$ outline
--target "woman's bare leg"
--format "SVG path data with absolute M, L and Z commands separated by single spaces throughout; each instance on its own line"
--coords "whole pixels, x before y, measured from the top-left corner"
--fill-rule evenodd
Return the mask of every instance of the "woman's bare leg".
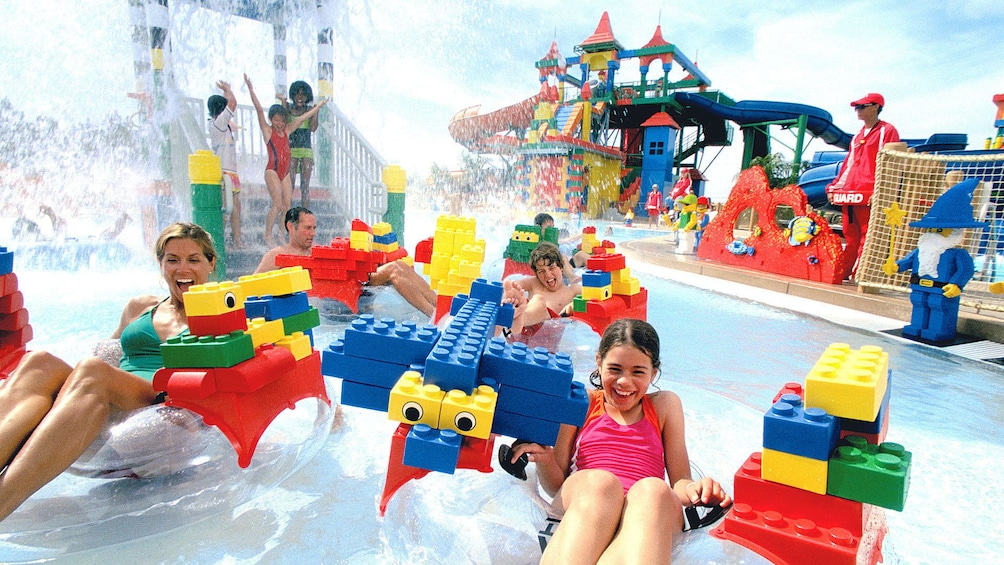
M 51 407 L 34 429 L 0 476 L 0 520 L 5 518 L 30 496 L 69 467 L 96 438 L 113 410 L 132 410 L 155 403 L 156 394 L 150 382 L 109 365 L 95 358 L 83 360 L 70 372 Z
M 7 465 L 24 442 L 50 409 L 58 393 L 72 369 L 65 362 L 46 352 L 30 352 L 25 355 L 16 370 L 4 381 L 0 381 L 0 470 Z
M 621 509 L 624 503 L 623 489 L 619 480 L 610 472 L 599 470 L 582 470 L 574 473 L 566 479 L 555 499 L 556 507 L 565 510 L 561 523 L 549 542 L 540 562 L 542 564 L 596 563 L 615 535 L 621 519 Z
M 620 527 L 617 533 L 600 559 L 598 563 L 609 564 L 670 564 L 674 539 L 682 530 L 682 510 L 679 499 L 666 482 L 658 478 L 646 478 L 634 484 L 626 496 Z
M 312 175 L 313 165 L 313 159 L 309 158 L 302 158 L 300 165 L 300 180 L 301 206 L 310 209 L 310 183 Z

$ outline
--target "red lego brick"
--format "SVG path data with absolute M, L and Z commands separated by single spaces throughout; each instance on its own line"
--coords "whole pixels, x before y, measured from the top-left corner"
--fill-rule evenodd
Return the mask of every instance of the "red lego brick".
M 28 311 L 23 308 L 20 309 L 8 314 L 0 314 L 0 331 L 5 332 L 9 332 L 17 330 L 27 325 L 29 318 Z
M 330 281 L 343 281 L 356 280 L 357 277 L 351 276 L 348 270 L 342 269 L 320 269 L 316 268 L 310 270 L 311 279 L 314 284 L 321 280 Z
M 432 255 L 433 251 L 434 239 L 432 236 L 421 241 L 416 245 L 414 259 L 417 262 L 427 264 L 431 262 Z
M 359 231 L 363 232 L 372 233 L 370 226 L 361 220 L 357 219 L 353 219 L 351 223 L 351 231 Z
M 0 331 L 0 350 L 19 348 L 26 345 L 33 338 L 33 332 L 31 324 L 27 324 L 13 331 Z
M 16 348 L 0 350 L 0 380 L 7 378 L 12 371 L 17 367 L 21 359 L 26 352 L 26 348 L 22 346 Z
M 777 511 L 784 515 L 797 519 L 805 518 L 811 520 L 821 527 L 830 528 L 838 527 L 848 530 L 854 535 L 860 537 L 863 531 L 865 514 L 869 511 L 869 506 L 855 501 L 819 494 L 782 484 L 764 480 L 761 476 L 761 452 L 754 452 L 734 475 L 733 496 L 736 501 L 746 503 L 757 509 Z
M 8 273 L 0 276 L 0 296 L 5 296 L 13 293 L 18 290 L 18 280 L 15 273 Z
M 437 303 L 433 318 L 433 323 L 438 324 L 442 317 L 449 313 L 453 299 L 453 296 L 443 295 L 437 295 Z
M 291 352 L 287 349 L 267 344 L 259 348 L 253 358 L 228 368 L 216 368 L 212 370 L 216 384 L 216 390 L 223 392 L 251 393 L 258 390 L 280 376 L 296 368 L 296 360 Z
M 201 415 L 207 424 L 217 426 L 227 437 L 237 452 L 239 467 L 246 468 L 250 463 L 259 439 L 272 421 L 285 409 L 293 407 L 298 400 L 313 397 L 330 404 L 320 370 L 320 353 L 315 351 L 312 355 L 298 361 L 294 369 L 281 374 L 257 390 L 250 393 L 228 392 L 215 392 L 201 398 L 211 385 L 204 384 L 207 379 L 194 374 L 202 371 L 188 371 L 199 385 L 195 387 L 182 385 L 175 386 L 175 381 L 182 372 L 162 377 L 159 384 L 167 386 L 158 389 L 158 377 L 163 369 L 155 375 L 154 386 L 156 390 L 166 391 L 168 395 L 166 405 L 186 408 Z M 188 380 L 184 376 L 181 381 Z
M 246 312 L 244 308 L 239 309 L 224 313 L 215 315 L 203 316 L 187 316 L 189 330 L 192 335 L 202 336 L 213 335 L 224 335 L 236 330 L 247 331 L 247 323 Z
M 804 400 L 804 393 L 802 385 L 796 382 L 790 382 L 785 384 L 772 400 L 772 403 L 776 403 L 784 394 L 795 394 Z
M 6 295 L 0 296 L 0 314 L 10 314 L 24 307 L 23 294 L 19 291 L 15 291 Z
M 633 315 L 630 317 L 635 317 L 639 319 L 646 320 L 648 292 L 646 288 L 642 287 L 639 292 L 633 295 L 618 295 L 623 299 L 626 309 L 633 310 L 635 314 L 641 313 L 641 316 Z
M 612 254 L 603 253 L 590 256 L 587 261 L 587 268 L 590 270 L 598 270 L 606 272 L 611 272 L 626 268 L 626 261 L 624 256 L 618 253 Z
M 596 232 L 596 227 L 594 226 L 587 226 L 583 228 L 582 233 L 585 234 L 595 234 Z
M 313 282 L 312 288 L 307 291 L 309 296 L 334 299 L 346 305 L 354 313 L 358 313 L 358 304 L 359 298 L 362 292 L 362 284 L 357 280 L 338 281 L 318 280 Z

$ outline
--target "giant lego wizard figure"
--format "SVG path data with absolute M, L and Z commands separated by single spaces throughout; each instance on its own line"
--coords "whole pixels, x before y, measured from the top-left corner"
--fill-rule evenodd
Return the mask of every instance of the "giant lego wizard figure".
M 967 228 L 985 228 L 987 223 L 974 221 L 971 201 L 980 179 L 968 179 L 951 187 L 937 199 L 924 217 L 909 225 L 924 230 L 915 249 L 899 261 L 887 261 L 882 270 L 889 275 L 908 270 L 912 272 L 910 282 L 912 311 L 910 324 L 903 328 L 902 336 L 930 342 L 947 342 L 955 339 L 960 295 L 974 273 L 974 263 L 968 252 L 960 247 Z

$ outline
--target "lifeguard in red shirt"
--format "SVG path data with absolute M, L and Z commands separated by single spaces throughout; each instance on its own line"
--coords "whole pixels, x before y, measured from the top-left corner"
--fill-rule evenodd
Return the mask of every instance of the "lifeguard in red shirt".
M 871 199 L 874 189 L 877 154 L 886 143 L 897 142 L 900 138 L 896 128 L 878 117 L 884 106 L 884 97 L 877 93 L 869 93 L 864 97 L 851 103 L 864 126 L 852 139 L 848 155 L 841 168 L 841 174 L 825 189 L 830 203 L 842 207 L 843 232 L 845 240 L 845 253 L 852 254 L 843 278 L 848 278 L 854 275 L 867 232 Z

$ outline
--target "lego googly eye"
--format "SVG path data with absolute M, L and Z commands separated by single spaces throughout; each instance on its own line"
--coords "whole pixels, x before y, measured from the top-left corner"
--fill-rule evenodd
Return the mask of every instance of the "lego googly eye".
M 227 308 L 234 308 L 237 304 L 237 298 L 233 292 L 227 292 L 224 296 L 224 303 Z
M 477 424 L 477 420 L 475 416 L 469 412 L 459 412 L 454 419 L 454 423 L 457 429 L 464 432 L 468 432 L 474 429 Z
M 402 409 L 402 414 L 405 419 L 412 422 L 418 422 L 424 416 L 424 408 L 417 402 L 411 401 L 403 404 Z

